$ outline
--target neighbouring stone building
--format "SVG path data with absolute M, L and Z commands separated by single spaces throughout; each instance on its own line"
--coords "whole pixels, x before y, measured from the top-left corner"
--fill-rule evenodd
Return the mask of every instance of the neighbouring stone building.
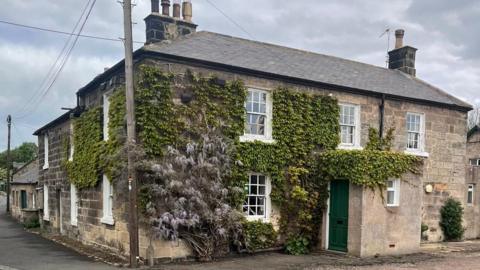
M 243 80 L 251 97 L 255 97 L 266 109 L 260 112 L 246 110 L 246 114 L 262 114 L 265 128 L 259 133 L 247 133 L 239 139 L 246 142 L 257 140 L 275 144 L 271 128 L 272 113 L 271 94 L 277 87 L 288 87 L 313 94 L 331 95 L 338 99 L 340 108 L 341 143 L 338 148 L 356 150 L 363 149 L 367 143 L 369 127 L 374 127 L 382 131 L 394 127 L 394 150 L 422 157 L 424 164 L 421 175 L 406 174 L 402 179 L 391 179 L 385 192 L 385 201 L 379 194 L 347 182 L 337 181 L 331 185 L 331 195 L 338 200 L 329 200 L 329 209 L 338 209 L 337 201 L 342 201 L 342 213 L 324 213 L 320 248 L 344 251 L 357 256 L 372 256 L 378 254 L 401 254 L 417 252 L 420 244 L 420 229 L 422 222 L 430 227 L 426 235 L 429 241 L 442 241 L 442 233 L 439 227 L 439 210 L 445 198 L 451 196 L 465 202 L 467 191 L 465 166 L 467 161 L 467 114 L 471 106 L 416 77 L 415 64 L 416 48 L 403 45 L 403 30 L 396 30 L 396 48 L 390 52 L 389 69 L 339 58 L 208 32 L 196 32 L 196 25 L 191 22 L 191 3 L 183 2 L 183 20 L 180 16 L 179 5 L 174 4 L 174 17 L 169 16 L 170 1 L 162 1 L 163 11 L 159 13 L 158 0 L 152 0 L 152 13 L 146 19 L 146 45 L 134 52 L 134 67 L 137 72 L 141 64 L 152 65 L 167 71 L 178 73 L 214 74 L 221 80 Z M 109 248 L 121 255 L 128 255 L 129 237 L 127 226 L 127 181 L 110 183 L 104 175 L 95 188 L 79 190 L 69 183 L 61 160 L 73 157 L 73 146 L 65 154 L 64 140 L 72 134 L 71 120 L 90 108 L 103 105 L 103 112 L 109 112 L 109 97 L 113 90 L 124 84 L 124 62 L 121 61 L 77 91 L 78 107 L 36 131 L 39 144 L 39 187 L 43 189 L 43 227 L 69 236 L 83 242 Z M 175 242 L 152 240 L 142 227 L 140 231 L 140 257 L 157 259 L 185 257 L 191 253 L 181 241 Z M 263 214 L 252 217 L 274 223 L 277 215 L 276 206 L 270 204 L 268 175 L 256 172 L 251 174 L 250 184 L 258 180 L 265 184 Z M 333 236 L 332 231 L 342 231 L 342 237 Z M 103 123 L 108 123 L 108 113 L 104 113 Z
M 478 185 L 480 182 L 480 128 L 478 125 L 469 130 L 467 137 L 467 155 L 468 163 L 467 167 L 465 199 L 464 201 L 465 207 L 465 216 L 466 228 L 465 237 L 468 239 L 475 239 L 480 237 L 480 194 L 477 190 Z
M 12 175 L 10 198 L 11 198 L 10 208 L 12 217 L 23 223 L 31 221 L 38 218 L 37 200 L 38 196 L 37 195 L 38 172 L 38 158 L 18 168 Z

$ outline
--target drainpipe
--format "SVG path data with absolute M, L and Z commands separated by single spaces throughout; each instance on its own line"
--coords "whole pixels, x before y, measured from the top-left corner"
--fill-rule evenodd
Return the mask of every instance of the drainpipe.
M 379 107 L 380 107 L 380 119 L 379 136 L 381 140 L 383 137 L 384 123 L 385 105 L 385 94 L 382 95 L 381 103 Z

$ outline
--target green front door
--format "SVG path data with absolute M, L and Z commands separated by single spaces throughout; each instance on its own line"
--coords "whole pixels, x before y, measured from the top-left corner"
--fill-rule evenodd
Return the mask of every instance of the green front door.
M 331 181 L 330 188 L 330 195 L 329 218 L 329 246 L 328 246 L 330 250 L 342 251 L 347 252 L 348 226 L 348 213 L 349 191 L 349 182 L 345 180 L 335 180 Z

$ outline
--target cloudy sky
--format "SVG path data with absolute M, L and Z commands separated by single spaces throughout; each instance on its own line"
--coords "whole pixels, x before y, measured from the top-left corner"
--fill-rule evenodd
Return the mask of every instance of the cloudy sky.
M 480 104 L 480 34 L 480 1 L 468 0 L 391 0 L 387 1 L 367 0 L 192 0 L 194 22 L 199 25 L 199 29 L 268 42 L 356 60 L 384 67 L 387 47 L 387 37 L 378 38 L 386 28 L 394 29 L 402 28 L 406 30 L 405 43 L 419 49 L 417 53 L 417 76 L 472 104 Z M 41 84 L 65 44 L 68 36 L 16 27 L 0 23 L 0 150 L 6 149 L 6 128 L 5 119 L 8 113 L 13 115 L 13 144 L 17 145 L 24 141 L 36 141 L 32 135 L 33 131 L 63 113 L 60 108 L 75 106 L 75 92 L 108 67 L 122 59 L 123 47 L 121 42 L 80 38 L 68 62 L 50 91 L 43 97 Z M 69 32 L 71 32 L 87 0 L 2 0 L 0 20 Z M 116 0 L 98 0 L 82 34 L 114 38 L 122 37 L 122 9 Z M 150 0 L 134 0 L 136 5 L 133 11 L 134 23 L 134 41 L 145 41 L 143 19 L 150 11 Z M 243 28 L 246 33 L 214 8 L 212 2 Z M 390 45 L 395 42 L 392 32 Z

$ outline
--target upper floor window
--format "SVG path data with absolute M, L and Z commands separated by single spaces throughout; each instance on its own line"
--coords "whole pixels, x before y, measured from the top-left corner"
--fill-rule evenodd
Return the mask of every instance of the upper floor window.
M 73 161 L 74 149 L 74 125 L 72 122 L 70 125 L 70 142 L 69 161 Z
M 270 213 L 270 189 L 271 191 L 270 181 L 268 177 L 264 175 L 260 174 L 250 174 L 248 183 L 245 187 L 247 195 L 245 201 L 243 205 L 243 211 L 248 219 L 255 219 L 268 220 Z
M 43 137 L 44 137 L 44 160 L 43 169 L 47 169 L 49 166 L 49 142 L 48 133 L 45 133 Z
M 420 151 L 424 151 L 424 141 L 425 143 L 424 137 L 425 133 L 424 130 L 425 126 L 424 121 L 424 115 L 416 113 L 407 113 L 406 121 L 407 135 L 407 147 L 406 145 L 407 150 Z
M 108 129 L 110 119 L 109 118 L 110 98 L 111 92 L 110 92 L 103 94 L 103 137 L 106 142 L 109 138 L 109 127 Z
M 388 180 L 387 183 L 387 201 L 386 199 L 387 206 L 399 206 L 399 201 L 400 195 L 399 197 L 400 189 L 400 180 L 398 179 L 394 179 L 392 180 Z
M 480 159 L 470 159 L 470 165 L 475 166 L 480 166 Z
M 47 221 L 49 220 L 49 194 L 48 185 L 44 184 L 43 189 L 43 219 Z
M 475 185 L 474 184 L 470 184 L 468 185 L 467 196 L 467 204 L 472 205 L 474 200 L 474 189 Z
M 360 120 L 360 108 L 358 105 L 348 104 L 340 104 L 340 120 L 339 118 L 340 126 L 340 147 L 360 147 L 360 133 L 361 129 Z
M 76 226 L 77 226 L 78 218 L 77 219 L 78 213 L 78 203 L 77 190 L 74 184 L 70 184 L 70 211 L 71 225 Z
M 272 136 L 272 132 L 271 128 L 272 124 L 272 104 L 271 100 L 270 93 L 266 91 L 255 89 L 249 89 L 247 95 L 247 99 L 245 104 L 246 116 L 244 135 L 240 138 L 242 142 L 243 141 L 264 140 L 265 141 L 271 140 Z

